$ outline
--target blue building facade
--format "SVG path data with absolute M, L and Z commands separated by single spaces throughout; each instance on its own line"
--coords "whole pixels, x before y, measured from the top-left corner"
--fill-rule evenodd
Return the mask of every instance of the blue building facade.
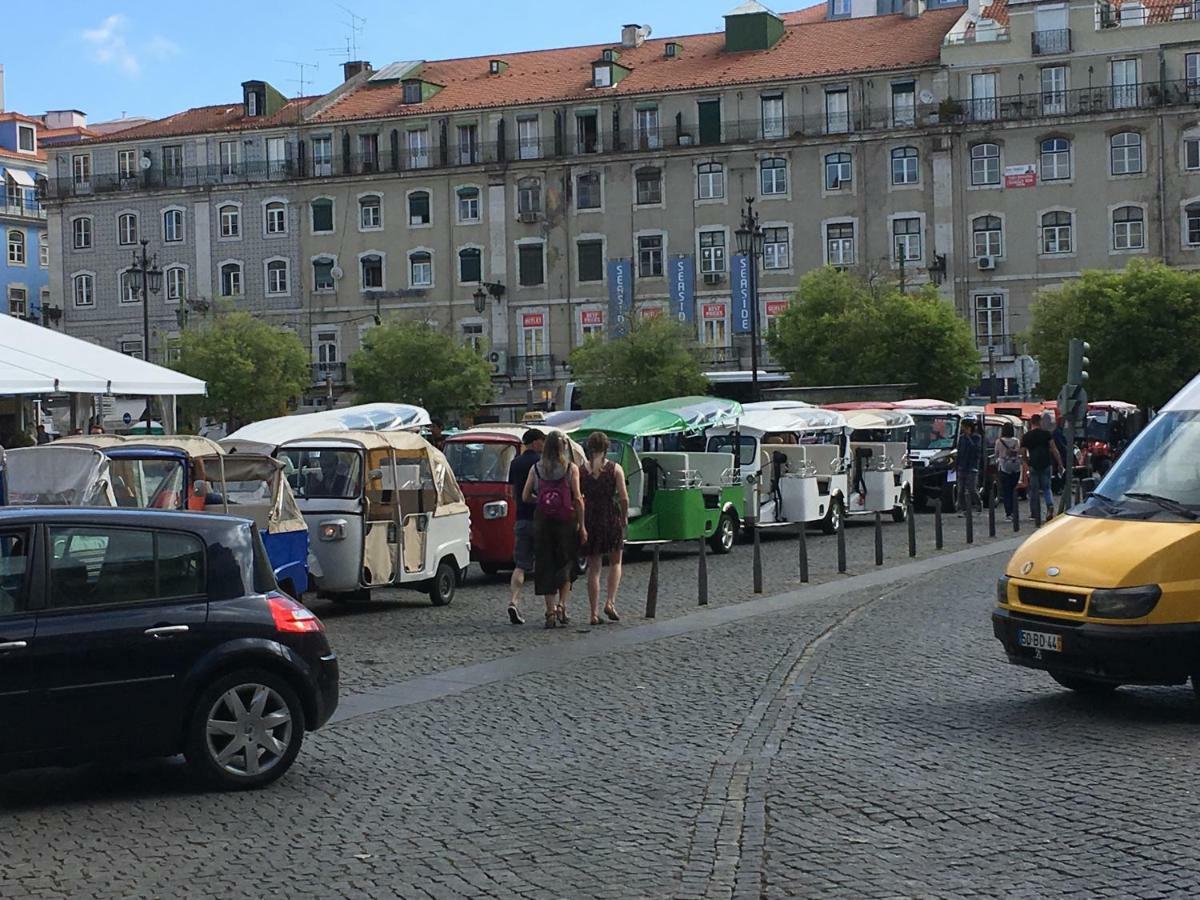
M 61 311 L 49 303 L 49 245 L 47 234 L 45 209 L 40 200 L 39 182 L 45 180 L 46 170 L 45 156 L 38 144 L 39 120 L 15 113 L 0 114 L 0 214 L 0 313 L 16 316 L 44 324 Z

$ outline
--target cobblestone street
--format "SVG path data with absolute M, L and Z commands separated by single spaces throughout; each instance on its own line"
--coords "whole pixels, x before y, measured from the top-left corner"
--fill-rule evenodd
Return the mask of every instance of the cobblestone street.
M 910 565 L 901 526 L 888 527 L 888 556 L 901 565 L 875 573 L 871 528 L 848 530 L 851 580 L 834 575 L 832 539 L 812 536 L 814 584 L 795 593 L 751 599 L 748 547 L 711 567 L 713 609 L 695 612 L 695 557 L 677 553 L 664 563 L 659 623 L 643 624 L 639 611 L 648 563 L 632 564 L 620 625 L 551 632 L 502 624 L 503 584 L 468 587 L 446 609 L 429 609 L 418 595 L 362 609 L 321 611 L 344 662 L 344 719 L 310 737 L 293 771 L 272 789 L 252 794 L 201 794 L 176 761 L 0 777 L 6 839 L 0 897 L 296 896 L 507 897 L 1078 896 L 1194 896 L 1200 887 L 1200 851 L 1193 840 L 1196 708 L 1189 689 L 1123 689 L 1107 702 L 1072 696 L 1042 674 L 1009 667 L 987 621 L 998 577 L 1013 542 L 964 551 L 959 520 L 947 520 L 947 552 Z M 794 589 L 795 536 L 765 542 L 767 594 Z M 460 680 L 444 696 L 422 701 L 413 676 L 436 674 Z M 933 555 L 930 516 L 919 526 Z M 357 704 L 364 695 L 381 700 L 376 712 Z M 487 661 L 467 678 L 450 670 Z

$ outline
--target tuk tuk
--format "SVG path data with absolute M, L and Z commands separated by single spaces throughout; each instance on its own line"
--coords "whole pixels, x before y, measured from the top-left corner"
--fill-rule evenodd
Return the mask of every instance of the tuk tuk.
M 895 404 L 894 408 L 911 416 L 914 423 L 909 454 L 913 464 L 914 482 L 914 503 L 919 508 L 924 508 L 928 502 L 940 498 L 943 511 L 952 512 L 956 509 L 957 472 L 956 468 L 959 427 L 964 414 L 955 405 L 938 401 L 920 401 L 931 406 L 907 406 L 902 403 Z
M 852 477 L 847 512 L 848 516 L 890 513 L 895 522 L 904 522 L 907 517 L 909 501 L 913 493 L 914 471 L 910 451 L 910 443 L 915 424 L 911 415 L 901 410 L 882 408 L 876 409 L 862 408 L 845 414 L 845 421 L 850 433 L 849 440 Z
M 247 425 L 220 441 L 227 450 L 271 456 L 280 444 L 324 432 L 349 430 L 375 432 L 407 431 L 416 432 L 432 423 L 425 408 L 399 403 L 373 403 L 311 413 L 273 418 Z
M 282 443 L 274 453 L 282 461 L 310 534 L 314 558 L 312 577 L 320 595 L 338 602 L 368 599 L 373 588 L 406 587 L 428 592 L 434 606 L 450 603 L 470 561 L 470 515 L 458 484 L 443 454 L 421 436 L 407 431 L 344 431 L 320 433 Z
M 528 429 L 523 425 L 479 425 L 448 437 L 442 450 L 457 480 L 470 512 L 471 532 L 471 560 L 478 563 L 483 572 L 490 575 L 514 566 L 514 555 L 516 515 L 516 497 L 508 481 L 510 464 L 522 451 L 521 438 Z M 573 459 L 581 467 L 585 462 L 583 450 L 576 442 L 570 441 Z
M 1123 401 L 1097 401 L 1088 404 L 1084 437 L 1081 442 L 1085 463 L 1093 474 L 1103 477 L 1129 444 L 1146 425 L 1145 417 L 1139 407 Z
M 850 466 L 845 419 L 840 413 L 787 401 L 745 404 L 742 415 L 733 422 L 711 427 L 707 432 L 709 453 L 737 453 L 737 463 L 746 484 L 746 509 L 757 508 L 756 522 L 767 524 L 794 523 L 819 523 L 825 533 L 835 533 L 845 510 Z
M 714 553 L 730 553 L 744 513 L 745 494 L 737 459 L 732 452 L 706 452 L 705 433 L 708 428 L 735 420 L 743 409 L 738 402 L 697 396 L 672 399 L 618 409 L 599 411 L 585 419 L 570 436 L 583 442 L 592 432 L 601 431 L 611 438 L 610 458 L 625 469 L 630 503 L 627 542 L 709 540 Z

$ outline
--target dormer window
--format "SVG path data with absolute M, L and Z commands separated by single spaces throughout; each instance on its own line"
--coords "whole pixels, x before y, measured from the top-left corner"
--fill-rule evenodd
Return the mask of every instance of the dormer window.
M 252 91 L 247 93 L 246 102 L 246 108 L 247 116 L 254 117 L 258 115 L 258 94 Z
M 489 73 L 492 75 L 498 75 L 504 72 L 508 68 L 508 64 L 502 60 L 498 59 L 493 59 L 489 61 Z
M 403 83 L 403 102 L 406 104 L 419 104 L 422 100 L 422 83 L 418 80 L 408 80 Z
M 617 57 L 616 53 L 612 48 L 607 48 L 602 51 L 602 59 L 606 62 L 613 62 Z
M 25 153 L 32 153 L 36 152 L 36 147 L 35 128 L 30 125 L 18 124 L 17 128 L 18 136 L 18 151 Z
M 682 55 L 682 44 L 672 41 L 665 44 L 665 56 L 670 59 L 677 58 Z
M 599 63 L 593 65 L 593 87 L 598 88 L 604 88 L 611 87 L 613 83 L 612 68 L 611 64 Z

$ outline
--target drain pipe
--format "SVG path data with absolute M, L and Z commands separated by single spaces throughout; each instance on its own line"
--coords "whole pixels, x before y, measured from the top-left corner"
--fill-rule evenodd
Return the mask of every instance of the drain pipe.
M 1157 185 L 1160 240 L 1160 250 L 1164 263 L 1170 264 L 1167 240 L 1167 227 L 1165 193 L 1165 168 L 1166 162 L 1164 113 L 1161 107 L 1156 115 L 1158 147 Z M 1165 89 L 1165 56 L 1161 47 L 1158 54 L 1159 60 L 1159 75 L 1160 85 Z

